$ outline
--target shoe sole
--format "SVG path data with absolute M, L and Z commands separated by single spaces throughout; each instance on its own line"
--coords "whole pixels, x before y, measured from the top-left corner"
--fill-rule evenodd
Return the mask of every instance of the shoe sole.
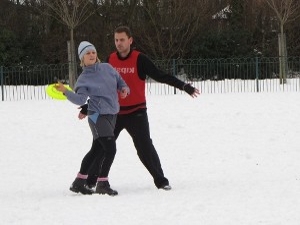
M 87 192 L 81 191 L 77 189 L 70 187 L 69 190 L 75 193 L 80 193 L 84 195 L 91 195 L 95 192 Z
M 158 188 L 166 191 L 170 191 L 172 188 L 172 187 L 168 185 L 160 188 Z
M 106 193 L 104 193 L 100 192 L 102 193 L 96 192 L 95 193 L 95 194 L 104 195 L 106 194 L 113 197 L 113 196 L 117 196 L 119 194 L 117 193 L 112 194 Z

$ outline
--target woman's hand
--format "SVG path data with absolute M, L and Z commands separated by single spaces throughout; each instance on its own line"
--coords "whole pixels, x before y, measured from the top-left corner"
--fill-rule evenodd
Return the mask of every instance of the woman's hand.
M 129 93 L 129 92 L 128 88 L 122 88 L 120 92 L 120 98 L 122 99 L 126 98 Z
M 58 83 L 54 86 L 58 92 L 59 91 L 64 93 L 68 90 L 67 89 L 64 85 L 64 84 L 58 81 Z

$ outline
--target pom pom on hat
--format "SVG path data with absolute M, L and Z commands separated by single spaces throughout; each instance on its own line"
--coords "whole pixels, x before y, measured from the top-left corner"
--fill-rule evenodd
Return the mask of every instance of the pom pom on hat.
M 91 50 L 97 52 L 95 46 L 89 42 L 85 41 L 82 41 L 79 46 L 78 49 L 78 55 L 80 60 L 82 60 L 83 56 L 89 51 Z

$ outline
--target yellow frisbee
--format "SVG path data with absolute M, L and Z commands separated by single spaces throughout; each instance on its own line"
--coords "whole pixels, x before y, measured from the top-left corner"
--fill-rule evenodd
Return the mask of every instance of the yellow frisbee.
M 55 85 L 57 84 L 53 83 L 55 84 L 51 84 L 46 87 L 46 92 L 48 96 L 54 99 L 59 100 L 65 100 L 67 99 L 65 95 L 61 92 L 57 90 L 56 91 Z M 64 85 L 68 90 L 72 90 L 69 85 Z

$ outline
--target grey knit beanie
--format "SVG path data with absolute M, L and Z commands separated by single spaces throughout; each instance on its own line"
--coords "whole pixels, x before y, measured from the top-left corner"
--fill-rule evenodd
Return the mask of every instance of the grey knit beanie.
M 79 58 L 81 61 L 83 57 L 88 51 L 92 50 L 97 52 L 95 46 L 89 42 L 85 41 L 83 41 L 79 44 L 78 51 Z

